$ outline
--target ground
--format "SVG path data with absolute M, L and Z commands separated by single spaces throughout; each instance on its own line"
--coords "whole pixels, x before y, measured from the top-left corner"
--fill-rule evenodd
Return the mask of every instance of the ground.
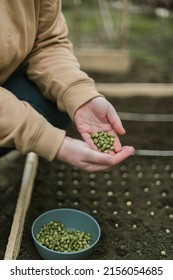
M 18 259 L 41 259 L 36 251 L 31 238 L 31 227 L 34 220 L 37 216 L 46 211 L 55 208 L 68 207 L 83 210 L 95 217 L 101 227 L 101 238 L 94 252 L 90 259 L 173 259 L 173 247 L 172 243 L 173 237 L 173 163 L 172 157 L 139 156 L 135 155 L 108 171 L 90 174 L 80 171 L 60 162 L 48 162 L 44 159 L 40 159 L 31 202 L 26 218 L 21 248 Z M 1 232 L 0 241 L 0 258 L 3 258 L 18 193 L 25 160 L 25 156 L 20 156 L 7 167 L 0 167 L 1 175 L 0 187 L 1 191 L 0 206 L 1 215 L 0 218 Z M 125 121 L 123 122 L 127 132 L 126 136 L 122 136 L 122 143 L 133 145 L 137 149 L 173 150 L 172 141 L 173 134 L 171 122 L 135 122 Z M 173 113 L 172 108 L 173 97 L 156 98 L 144 97 L 133 97 L 131 98 L 111 98 L 110 101 L 116 108 L 118 112 L 159 113 L 165 113 L 169 114 Z M 71 136 L 80 137 L 75 128 L 72 124 L 66 132 Z

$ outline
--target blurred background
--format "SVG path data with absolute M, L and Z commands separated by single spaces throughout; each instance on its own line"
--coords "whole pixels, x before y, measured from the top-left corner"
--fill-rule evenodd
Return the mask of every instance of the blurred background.
M 173 77 L 172 73 L 173 65 L 173 0 L 91 0 L 63 0 L 63 11 L 67 21 L 69 29 L 69 36 L 74 45 L 76 53 L 83 69 L 87 72 L 98 82 L 132 82 L 173 83 Z

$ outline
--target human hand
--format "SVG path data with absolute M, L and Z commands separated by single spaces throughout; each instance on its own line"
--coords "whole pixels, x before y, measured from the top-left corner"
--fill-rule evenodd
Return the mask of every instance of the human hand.
M 56 156 L 56 159 L 60 160 L 78 168 L 90 173 L 95 172 L 96 172 L 108 169 L 124 160 L 129 156 L 133 154 L 134 150 L 133 147 L 123 147 L 118 153 L 114 154 L 107 154 L 91 149 L 87 143 L 83 141 L 76 139 L 71 138 L 69 137 L 65 137 L 63 142 Z
M 103 131 L 108 133 L 114 135 L 115 137 L 114 147 L 115 153 L 121 151 L 122 147 L 121 143 L 119 139 L 118 134 L 121 135 L 125 134 L 125 131 L 123 127 L 120 119 L 114 108 L 105 98 L 101 97 L 96 97 L 83 105 L 77 110 L 74 116 L 74 121 L 79 132 L 84 140 L 92 149 L 97 150 L 97 148 L 94 144 L 90 136 L 91 134 L 99 131 Z

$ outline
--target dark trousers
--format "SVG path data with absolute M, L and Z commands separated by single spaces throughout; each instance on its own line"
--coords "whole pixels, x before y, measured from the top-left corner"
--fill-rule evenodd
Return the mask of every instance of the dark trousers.
M 17 69 L 10 77 L 2 86 L 3 87 L 10 91 L 20 100 L 28 102 L 34 109 L 42 115 L 54 126 L 61 129 L 65 129 L 68 125 L 70 122 L 70 118 L 66 113 L 62 112 L 59 111 L 55 103 L 54 103 L 49 100 L 45 99 L 45 98 L 37 87 L 33 82 L 29 80 L 26 74 L 24 69 Z M 12 150 L 12 148 L 0 147 L 0 156 L 1 156 L 7 153 Z

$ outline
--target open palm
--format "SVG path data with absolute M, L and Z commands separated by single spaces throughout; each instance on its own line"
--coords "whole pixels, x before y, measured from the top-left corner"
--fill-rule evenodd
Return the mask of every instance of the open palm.
M 77 110 L 74 117 L 74 121 L 79 132 L 83 138 L 84 140 L 91 148 L 96 149 L 95 144 L 94 146 L 93 142 L 90 137 L 91 133 L 93 133 L 101 130 L 109 133 L 113 135 L 115 135 L 115 151 L 117 152 L 121 150 L 121 144 L 119 139 L 118 134 L 123 135 L 125 132 L 119 117 L 116 112 L 114 108 L 105 98 L 101 97 L 96 97 L 83 105 Z

